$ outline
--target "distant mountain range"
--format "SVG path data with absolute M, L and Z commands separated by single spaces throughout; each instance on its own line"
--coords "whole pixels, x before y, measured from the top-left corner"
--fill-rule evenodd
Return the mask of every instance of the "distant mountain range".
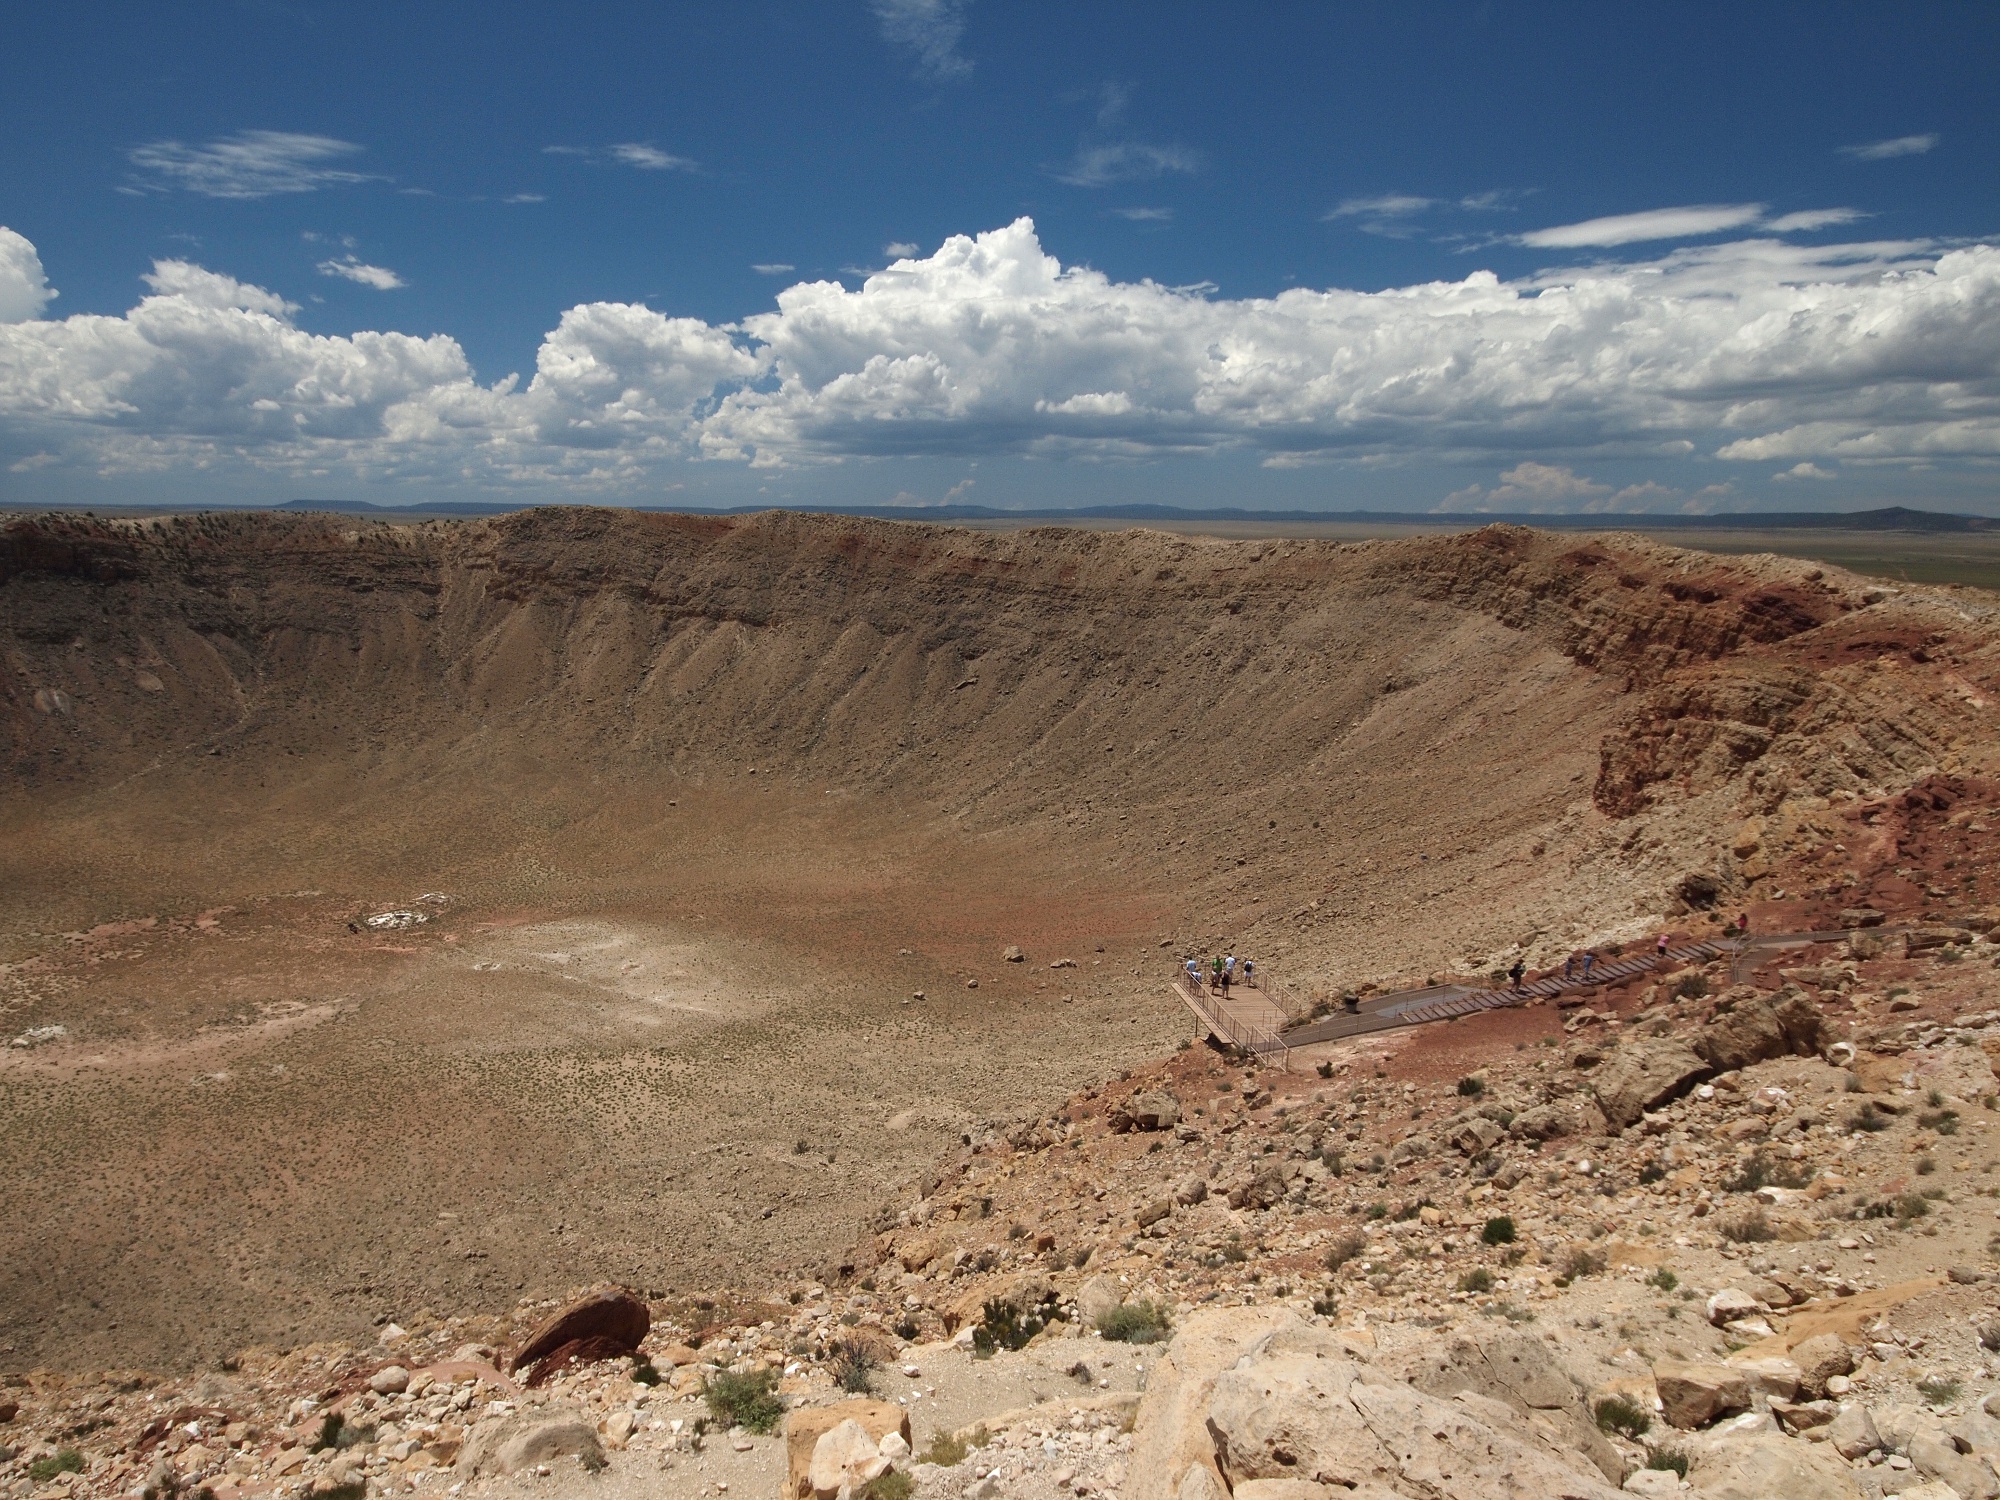
M 775 509 L 929 523 L 1000 521 L 1065 521 L 1329 523 L 1457 529 L 1504 523 L 1554 530 L 1623 531 L 1767 531 L 1790 530 L 1959 534 L 2000 532 L 2000 519 L 1893 506 L 1854 512 L 1801 511 L 1676 514 L 1423 513 L 1374 510 L 1264 510 L 1224 507 L 1184 508 L 1160 504 L 1128 504 L 1015 510 L 973 505 L 906 506 L 822 505 L 714 507 L 647 505 L 628 507 L 640 511 L 735 516 Z M 362 501 L 295 498 L 269 507 L 213 507 L 218 510 L 266 509 L 284 512 L 316 512 L 393 519 L 487 517 L 539 508 L 531 503 L 448 501 L 389 506 Z M 27 504 L 0 499 L 0 511 L 86 510 L 109 515 L 174 514 L 200 507 Z
M 1618 530 L 1829 530 L 1964 533 L 2000 530 L 2000 520 L 1897 506 L 1852 512 L 1738 512 L 1695 515 L 1655 514 L 1419 513 L 1366 510 L 1332 511 L 1258 510 L 1221 507 L 1199 509 L 1136 503 L 1085 507 L 1012 510 L 973 505 L 907 506 L 741 506 L 724 508 L 637 506 L 642 510 L 729 515 L 750 514 L 774 508 L 885 519 L 931 522 L 994 520 L 1092 520 L 1329 523 L 1455 527 L 1508 523 L 1551 529 Z M 381 516 L 488 516 L 535 508 L 526 504 L 467 502 L 381 506 L 362 501 L 293 499 L 273 509 Z

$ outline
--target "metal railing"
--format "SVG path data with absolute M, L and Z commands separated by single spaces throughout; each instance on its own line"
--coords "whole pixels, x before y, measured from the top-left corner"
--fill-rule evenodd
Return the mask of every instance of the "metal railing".
M 1279 1035 L 1234 1013 L 1215 996 L 1181 970 L 1175 974 L 1174 985 L 1177 993 L 1211 1032 L 1226 1042 L 1247 1054 L 1261 1058 L 1277 1058 L 1281 1067 L 1289 1067 L 1289 1047 Z

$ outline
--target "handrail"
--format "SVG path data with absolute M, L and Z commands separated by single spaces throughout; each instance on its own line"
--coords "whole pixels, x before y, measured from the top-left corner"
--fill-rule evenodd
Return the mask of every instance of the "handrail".
M 1289 1046 L 1279 1035 L 1244 1019 L 1212 999 L 1199 984 L 1191 980 L 1183 970 L 1175 973 L 1174 986 L 1177 993 L 1209 1030 L 1240 1050 L 1257 1057 L 1277 1056 L 1282 1066 L 1289 1067 Z

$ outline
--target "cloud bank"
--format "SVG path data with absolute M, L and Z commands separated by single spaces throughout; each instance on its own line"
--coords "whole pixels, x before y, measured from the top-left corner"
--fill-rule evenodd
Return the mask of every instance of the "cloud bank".
M 828 280 L 788 286 L 770 311 L 724 326 L 613 302 L 573 306 L 542 342 L 532 376 L 480 383 L 456 340 L 385 332 L 307 333 L 284 297 L 182 261 L 160 262 L 129 313 L 42 320 L 41 264 L 26 239 L 0 234 L 0 397 L 0 453 L 113 471 L 191 465 L 617 488 L 689 460 L 780 467 L 902 456 L 1032 456 L 1100 461 L 1235 451 L 1279 467 L 1331 461 L 1476 461 L 1516 467 L 1511 485 L 1591 455 L 1716 458 L 1779 465 L 2000 459 L 2000 248 L 1901 242 L 1804 247 L 1765 237 L 1503 282 L 1491 273 L 1376 292 L 1292 289 L 1270 298 L 1229 299 L 1059 264 L 1024 219 L 874 272 L 857 290 Z

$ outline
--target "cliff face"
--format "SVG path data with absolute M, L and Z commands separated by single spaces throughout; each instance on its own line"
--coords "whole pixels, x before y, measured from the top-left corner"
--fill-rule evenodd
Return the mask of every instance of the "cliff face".
M 565 767 L 624 777 L 752 764 L 804 782 L 895 797 L 974 827 L 1007 828 L 1056 817 L 1222 887 L 1247 829 L 1262 829 L 1267 883 L 1284 902 L 1326 896 L 1313 849 L 1352 874 L 1428 850 L 1456 864 L 1479 847 L 1512 858 L 1567 816 L 1566 844 L 1579 838 L 1570 758 L 1594 753 L 1593 816 L 1628 821 L 1722 794 L 1706 821 L 1771 812 L 1793 797 L 1886 797 L 1926 773 L 1992 770 L 1991 701 L 2000 684 L 1991 611 L 1974 596 L 1885 590 L 1809 564 L 1771 558 L 1724 560 L 1612 536 L 1579 541 L 1511 527 L 1393 543 L 1234 542 L 1054 529 L 998 534 L 785 513 L 729 519 L 554 508 L 485 521 L 394 527 L 310 516 L 214 515 L 130 524 L 61 516 L 13 521 L 0 539 L 0 735 L 16 792 L 85 791 L 158 766 L 330 764 L 363 781 L 408 754 L 470 769 L 503 742 Z M 1665 886 L 1668 856 L 1634 877 Z

